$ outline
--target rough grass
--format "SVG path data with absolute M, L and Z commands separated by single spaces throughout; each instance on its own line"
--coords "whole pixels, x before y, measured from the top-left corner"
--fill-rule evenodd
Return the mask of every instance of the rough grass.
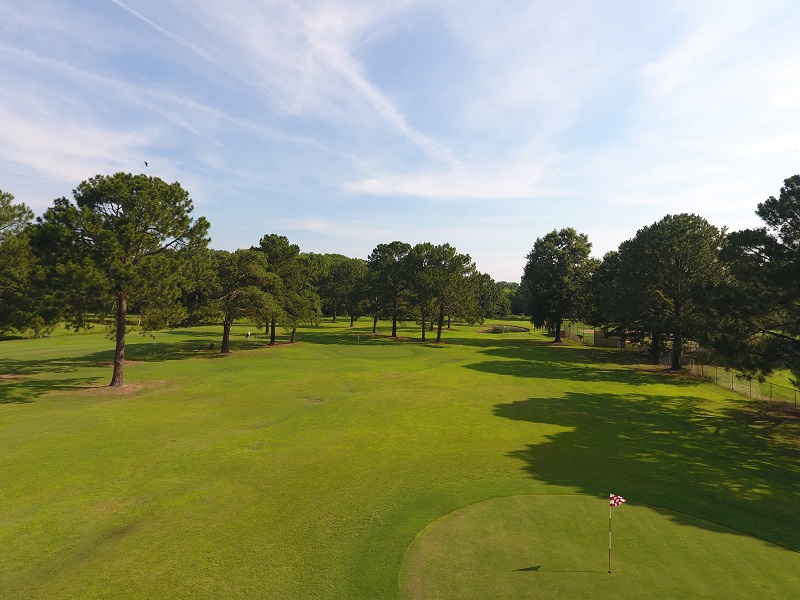
M 402 330 L 408 342 L 367 335 L 369 327 L 350 329 L 344 323 L 300 330 L 298 344 L 266 347 L 261 339 L 244 340 L 248 325 L 234 329 L 233 355 L 224 357 L 206 348 L 221 337 L 220 327 L 156 333 L 156 339 L 130 335 L 124 391 L 107 391 L 113 345 L 101 335 L 0 341 L 0 373 L 15 376 L 0 379 L 0 485 L 4 499 L 0 522 L 0 588 L 6 598 L 96 597 L 245 598 L 397 598 L 403 554 L 421 530 L 454 510 L 490 499 L 521 495 L 572 494 L 602 499 L 611 491 L 647 505 L 682 530 L 701 533 L 719 526 L 800 550 L 800 529 L 796 517 L 800 464 L 797 421 L 754 411 L 746 401 L 708 383 L 631 368 L 626 355 L 601 349 L 551 345 L 538 332 L 490 336 L 465 325 L 444 333 L 445 344 L 419 343 L 416 329 Z

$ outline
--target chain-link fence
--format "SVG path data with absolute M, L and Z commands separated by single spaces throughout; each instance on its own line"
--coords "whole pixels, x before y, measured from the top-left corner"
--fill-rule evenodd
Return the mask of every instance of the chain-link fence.
M 633 343 L 617 336 L 609 336 L 601 331 L 580 323 L 574 322 L 567 322 L 563 324 L 565 328 L 561 333 L 562 338 L 569 339 L 585 345 L 618 349 L 633 352 L 640 352 L 640 344 Z
M 786 402 L 796 411 L 798 407 L 798 393 L 797 389 L 767 381 L 761 382 L 756 379 L 751 379 L 738 374 L 734 371 L 722 367 L 690 363 L 684 366 L 692 374 L 720 386 L 727 388 L 754 399 Z
M 751 379 L 723 367 L 696 363 L 693 358 L 684 357 L 684 368 L 690 373 L 705 380 L 753 399 L 783 402 L 789 405 L 794 411 L 798 410 L 799 389 L 767 381 L 761 382 L 756 379 Z M 648 355 L 648 348 L 644 345 L 630 342 L 622 338 L 608 335 L 601 331 L 577 322 L 567 322 L 561 336 L 584 345 L 618 349 L 644 356 Z M 690 354 L 701 355 L 699 345 L 690 341 L 685 348 Z M 662 356 L 662 364 L 670 365 L 670 355 Z

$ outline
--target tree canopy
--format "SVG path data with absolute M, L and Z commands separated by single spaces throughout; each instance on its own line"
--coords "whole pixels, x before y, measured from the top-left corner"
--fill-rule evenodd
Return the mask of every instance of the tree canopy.
M 114 370 L 110 386 L 123 386 L 124 349 L 128 307 L 135 303 L 141 311 L 143 328 L 150 329 L 162 327 L 186 315 L 177 301 L 183 288 L 197 283 L 184 278 L 180 263 L 191 259 L 191 253 L 206 247 L 209 224 L 203 217 L 192 220 L 193 205 L 188 193 L 177 182 L 169 184 L 158 178 L 140 174 L 118 173 L 110 176 L 98 175 L 83 182 L 73 190 L 73 202 L 62 197 L 38 219 L 33 236 L 34 244 L 64 302 L 65 315 L 77 326 L 85 325 L 88 314 L 113 314 L 110 326 L 115 338 Z
M 537 239 L 527 258 L 521 286 L 527 293 L 527 311 L 534 326 L 538 327 L 547 326 L 554 335 L 554 342 L 561 342 L 560 333 L 563 321 L 568 318 L 577 318 L 585 308 L 591 274 L 597 266 L 597 261 L 590 258 L 591 244 L 585 234 L 580 234 L 571 228 L 565 228 L 558 231 L 554 230 L 543 237 Z
M 771 196 L 759 205 L 755 213 L 766 223 L 764 227 L 729 233 L 722 257 L 730 275 L 716 286 L 713 308 L 718 327 L 709 335 L 708 343 L 719 352 L 727 364 L 753 376 L 761 377 L 775 369 L 787 368 L 792 372 L 795 385 L 800 386 L 800 176 L 796 175 L 785 180 L 778 197 Z

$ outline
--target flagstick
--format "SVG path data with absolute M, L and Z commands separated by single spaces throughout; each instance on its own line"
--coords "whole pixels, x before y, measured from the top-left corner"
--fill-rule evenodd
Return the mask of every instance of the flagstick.
M 611 547 L 612 525 L 612 508 L 610 504 L 609 509 L 609 535 L 608 558 L 608 573 L 611 573 Z

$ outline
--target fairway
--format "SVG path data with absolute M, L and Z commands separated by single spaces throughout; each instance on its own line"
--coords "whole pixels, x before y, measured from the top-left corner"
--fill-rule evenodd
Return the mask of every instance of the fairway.
M 487 335 L 477 326 L 458 325 L 444 334 L 444 343 L 420 342 L 417 327 L 401 328 L 401 340 L 371 334 L 371 324 L 328 323 L 298 330 L 298 343 L 268 347 L 262 337 L 246 339 L 249 323 L 234 327 L 230 357 L 208 349 L 221 338 L 221 326 L 157 332 L 154 338 L 129 335 L 124 390 L 108 390 L 113 344 L 101 334 L 0 341 L 0 486 L 4 497 L 0 523 L 0 589 L 4 598 L 234 598 L 329 599 L 451 597 L 472 598 L 595 597 L 604 592 L 630 598 L 715 597 L 720 589 L 728 598 L 798 597 L 800 460 L 798 419 L 768 412 L 724 389 L 692 379 L 639 368 L 631 355 L 606 349 L 550 344 L 540 331 Z M 606 574 L 608 495 L 623 494 L 630 502 L 614 510 L 614 573 Z

